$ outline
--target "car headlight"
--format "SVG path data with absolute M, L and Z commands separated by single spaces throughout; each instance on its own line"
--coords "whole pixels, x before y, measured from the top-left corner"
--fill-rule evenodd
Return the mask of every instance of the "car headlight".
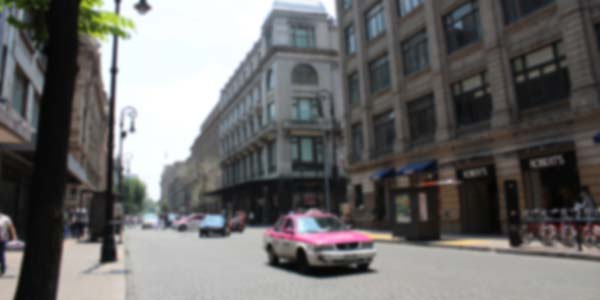
M 364 249 L 372 249 L 374 247 L 374 243 L 372 242 L 365 242 L 361 243 L 361 248 Z
M 316 252 L 320 252 L 325 251 L 335 250 L 335 246 L 333 245 L 319 245 L 317 246 L 313 246 L 313 250 Z

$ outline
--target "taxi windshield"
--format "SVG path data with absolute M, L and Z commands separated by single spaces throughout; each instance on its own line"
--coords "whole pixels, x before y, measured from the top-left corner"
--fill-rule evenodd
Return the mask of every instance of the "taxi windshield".
M 346 229 L 346 227 L 339 219 L 332 217 L 303 217 L 298 219 L 297 224 L 298 233 L 317 233 L 326 232 L 341 231 Z

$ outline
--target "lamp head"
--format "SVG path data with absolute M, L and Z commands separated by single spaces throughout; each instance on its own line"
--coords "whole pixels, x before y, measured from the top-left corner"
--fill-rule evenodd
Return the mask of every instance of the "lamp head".
M 151 10 L 151 6 L 148 4 L 146 0 L 140 0 L 134 7 L 139 13 L 143 15 L 150 11 Z

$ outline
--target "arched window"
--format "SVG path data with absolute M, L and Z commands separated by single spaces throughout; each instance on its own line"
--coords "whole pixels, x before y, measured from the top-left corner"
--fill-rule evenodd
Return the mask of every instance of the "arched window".
M 272 69 L 270 69 L 267 71 L 266 80 L 266 90 L 268 91 L 272 90 L 273 86 L 273 73 Z
M 309 85 L 318 85 L 318 75 L 315 69 L 311 66 L 307 64 L 300 64 L 295 67 L 292 72 L 292 81 L 294 84 Z

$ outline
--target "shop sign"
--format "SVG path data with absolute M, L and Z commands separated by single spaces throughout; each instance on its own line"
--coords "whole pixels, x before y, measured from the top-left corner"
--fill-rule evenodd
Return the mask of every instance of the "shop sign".
M 400 224 L 406 224 L 411 223 L 412 218 L 411 217 L 411 207 L 410 198 L 408 194 L 404 194 L 400 195 L 396 195 L 394 201 L 395 199 L 396 213 L 396 222 Z
M 486 167 L 483 167 L 479 168 L 464 170 L 462 174 L 464 179 L 472 179 L 484 177 L 488 176 L 488 171 Z
M 551 167 L 562 166 L 566 164 L 566 162 L 563 156 L 564 155 L 556 155 L 552 156 L 545 157 L 533 159 L 532 158 L 529 162 L 529 166 L 533 169 L 539 169 Z

